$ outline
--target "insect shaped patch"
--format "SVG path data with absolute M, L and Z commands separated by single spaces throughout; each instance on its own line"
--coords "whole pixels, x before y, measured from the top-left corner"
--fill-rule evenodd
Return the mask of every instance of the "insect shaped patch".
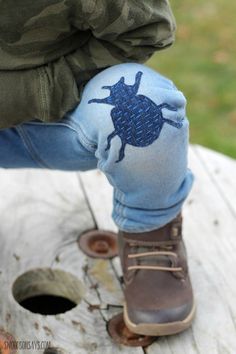
M 124 77 L 121 77 L 117 83 L 111 86 L 104 86 L 101 88 L 110 90 L 110 96 L 100 99 L 92 99 L 87 102 L 90 103 L 103 103 L 115 106 L 111 111 L 111 116 L 115 130 L 107 137 L 107 145 L 105 151 L 109 150 L 111 145 L 111 140 L 117 135 L 121 140 L 122 144 L 119 153 L 119 157 L 116 162 L 121 161 L 125 155 L 125 148 L 126 144 L 138 147 L 145 147 L 153 143 L 159 136 L 164 123 L 171 125 L 176 128 L 180 129 L 184 125 L 180 121 L 176 122 L 172 120 L 164 118 L 161 110 L 164 108 L 174 111 L 178 111 L 176 108 L 166 103 L 163 103 L 159 105 L 155 104 L 151 99 L 146 96 L 137 93 L 139 88 L 143 72 L 139 71 L 136 75 L 134 85 L 129 85 L 125 84 Z

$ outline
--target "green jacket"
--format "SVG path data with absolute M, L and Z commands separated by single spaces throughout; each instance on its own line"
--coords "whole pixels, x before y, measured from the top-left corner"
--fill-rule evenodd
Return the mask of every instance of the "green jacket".
M 55 121 L 59 120 L 79 103 L 83 88 L 87 81 L 100 71 L 109 66 L 124 62 L 145 62 L 154 52 L 170 45 L 174 41 L 175 21 L 168 0 L 37 0 L 0 0 L 0 129 L 10 127 L 34 119 L 39 119 L 45 122 Z

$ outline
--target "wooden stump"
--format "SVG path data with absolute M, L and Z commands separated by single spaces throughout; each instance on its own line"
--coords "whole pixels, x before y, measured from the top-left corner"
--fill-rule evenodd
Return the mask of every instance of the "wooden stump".
M 191 146 L 189 153 L 189 164 L 196 177 L 194 187 L 184 206 L 184 235 L 189 257 L 189 264 L 197 305 L 197 315 L 192 327 L 181 334 L 159 338 L 147 348 L 131 348 L 114 343 L 107 332 L 107 322 L 113 315 L 122 311 L 123 296 L 120 280 L 122 274 L 118 257 L 111 260 L 92 259 L 83 254 L 77 245 L 77 239 L 84 231 L 97 228 L 117 231 L 110 216 L 112 207 L 112 189 L 102 174 L 97 171 L 81 173 L 30 169 L 14 170 L 0 170 L 0 328 L 0 332 L 7 331 L 21 344 L 40 341 L 45 345 L 49 342 L 51 349 L 19 349 L 19 354 L 36 353 L 55 354 L 114 353 L 183 354 L 215 354 L 236 353 L 236 320 L 235 287 L 236 271 L 235 262 L 236 236 L 236 161 L 199 146 Z M 27 310 L 19 304 L 27 298 L 44 294 L 66 298 L 74 307 L 68 311 L 50 315 L 44 315 Z

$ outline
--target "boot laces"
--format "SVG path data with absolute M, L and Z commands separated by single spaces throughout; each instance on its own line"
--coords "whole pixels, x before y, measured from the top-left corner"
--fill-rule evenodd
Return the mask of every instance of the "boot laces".
M 157 251 L 141 252 L 133 254 L 128 254 L 128 258 L 130 259 L 134 259 L 143 257 L 158 256 L 171 256 L 175 258 L 176 259 L 178 259 L 178 256 L 176 252 L 169 251 L 165 251 L 161 250 L 163 251 Z M 181 267 L 170 267 L 151 265 L 131 265 L 133 266 L 128 266 L 127 270 L 136 270 L 140 269 L 151 270 L 167 271 L 174 272 L 180 272 L 184 269 Z

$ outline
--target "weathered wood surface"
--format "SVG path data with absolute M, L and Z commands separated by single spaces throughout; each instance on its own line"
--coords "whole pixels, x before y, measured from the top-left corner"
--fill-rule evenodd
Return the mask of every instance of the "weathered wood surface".
M 235 252 L 236 246 L 236 161 L 199 146 L 191 146 L 189 157 L 190 166 L 196 175 L 194 187 L 184 207 L 184 232 L 189 258 L 189 263 L 197 304 L 197 315 L 192 327 L 180 335 L 160 338 L 146 349 L 120 346 L 112 341 L 106 331 L 107 320 L 122 309 L 123 296 L 120 281 L 121 272 L 118 257 L 110 261 L 89 259 L 77 248 L 77 238 L 84 230 L 94 228 L 117 230 L 110 217 L 112 205 L 112 190 L 105 178 L 99 171 L 81 173 L 34 170 L 0 170 L 0 296 L 0 328 L 9 332 L 19 340 L 32 340 L 50 341 L 52 346 L 60 348 L 67 354 L 113 353 L 182 354 L 236 354 L 236 348 L 236 262 Z M 78 288 L 69 289 L 66 277 L 58 285 L 54 276 L 46 290 L 56 293 L 60 292 L 71 297 L 81 295 L 82 299 L 75 308 L 63 314 L 52 316 L 45 316 L 33 313 L 21 307 L 12 295 L 12 286 L 16 278 L 27 271 L 48 268 L 62 270 L 75 276 L 80 282 Z M 33 292 L 37 293 L 40 284 L 35 284 Z M 26 354 L 31 351 L 19 351 L 19 354 Z M 35 350 L 31 353 L 44 353 L 40 350 Z
M 221 354 L 236 353 L 236 305 L 235 300 L 236 282 L 236 259 L 235 254 L 236 240 L 235 236 L 236 224 L 236 161 L 217 153 L 199 146 L 192 146 L 189 151 L 189 164 L 195 175 L 195 181 L 194 186 L 184 206 L 184 234 L 189 256 L 189 263 L 196 300 L 198 305 L 196 318 L 192 327 L 183 333 L 173 336 L 160 338 L 146 349 L 146 353 L 151 354 L 180 354 L 184 353 L 193 354 Z M 111 191 L 104 176 L 98 172 L 87 172 L 81 176 L 95 218 L 101 228 L 116 228 L 111 223 L 111 219 L 106 217 L 108 209 L 111 213 Z M 120 275 L 120 266 L 118 260 L 114 258 L 113 263 L 116 273 Z M 100 194 L 96 186 L 102 191 L 102 204 L 104 208 L 99 207 Z M 92 182 L 96 175 L 97 184 Z M 103 209 L 105 215 L 101 215 Z M 108 190 L 106 195 L 103 191 Z
M 106 328 L 105 314 L 108 306 L 100 297 L 95 285 L 99 281 L 99 288 L 104 289 L 103 293 L 114 293 L 114 300 L 118 296 L 116 279 L 110 274 L 111 270 L 108 263 L 104 261 L 89 260 L 78 248 L 76 240 L 81 232 L 96 227 L 86 202 L 79 181 L 78 174 L 58 171 L 26 170 L 0 170 L 1 183 L 0 192 L 1 197 L 0 208 L 1 221 L 0 228 L 0 248 L 1 252 L 0 263 L 0 328 L 11 333 L 18 341 L 50 341 L 52 346 L 64 349 L 63 353 L 79 354 L 103 352 L 109 354 L 123 352 L 122 348 L 114 345 L 107 333 Z M 53 270 L 60 269 L 75 275 L 84 285 L 85 294 L 83 300 L 77 307 L 63 314 L 52 316 L 45 316 L 33 313 L 19 306 L 12 295 L 12 285 L 16 278 L 27 270 L 49 267 Z M 58 287 L 64 295 L 68 295 L 65 289 L 67 284 L 63 285 L 65 279 L 60 280 L 49 293 L 58 294 Z M 20 354 L 37 353 L 43 353 L 42 350 L 25 351 L 21 349 Z M 141 349 L 137 350 L 130 348 L 127 353 L 142 353 Z M 38 290 L 34 290 L 35 295 Z M 52 276 L 49 282 L 53 280 Z M 34 287 L 38 285 L 34 283 Z

